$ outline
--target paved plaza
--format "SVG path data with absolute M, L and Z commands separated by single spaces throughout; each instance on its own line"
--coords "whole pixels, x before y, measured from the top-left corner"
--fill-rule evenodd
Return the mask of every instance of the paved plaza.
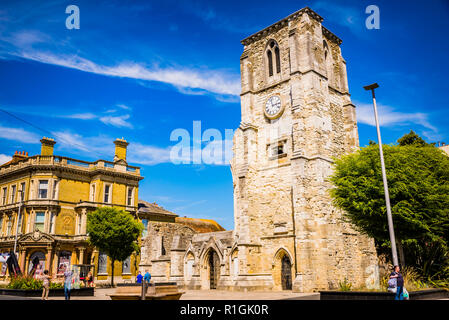
M 274 292 L 233 292 L 218 290 L 187 290 L 180 300 L 282 300 L 286 299 L 291 300 L 319 300 L 319 293 L 293 293 L 288 291 Z M 107 288 L 109 289 L 95 289 L 95 296 L 91 297 L 79 297 L 73 296 L 70 300 L 110 300 L 108 294 L 114 293 L 115 289 Z M 27 298 L 11 296 L 0 296 L 0 300 L 40 300 L 40 298 Z M 64 297 L 49 297 L 49 300 L 64 300 Z

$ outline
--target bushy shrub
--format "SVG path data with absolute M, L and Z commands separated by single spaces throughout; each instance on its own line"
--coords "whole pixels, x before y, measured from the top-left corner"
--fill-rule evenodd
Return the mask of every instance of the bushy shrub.
M 341 280 L 339 283 L 339 290 L 342 291 L 351 291 L 352 285 L 346 278 L 345 278 L 343 282 Z
M 38 279 L 36 279 L 28 275 L 24 276 L 19 276 L 12 278 L 11 278 L 10 282 L 7 286 L 8 289 L 12 289 L 33 290 L 42 290 L 43 288 L 43 284 L 42 280 Z M 63 284 L 59 282 L 51 282 L 50 280 L 50 284 L 49 288 L 52 289 L 58 289 L 63 288 Z
M 13 289 L 32 290 L 39 290 L 43 288 L 42 281 L 34 278 L 30 276 L 16 276 L 18 277 L 13 277 L 7 287 L 9 289 Z

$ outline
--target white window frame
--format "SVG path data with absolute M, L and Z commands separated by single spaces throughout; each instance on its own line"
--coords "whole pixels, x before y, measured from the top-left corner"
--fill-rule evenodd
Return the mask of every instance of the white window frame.
M 34 231 L 38 230 L 37 229 L 36 226 L 36 222 L 38 214 L 43 214 L 44 219 L 43 224 L 43 226 L 41 231 L 42 233 L 45 229 L 45 223 L 46 213 L 42 211 L 38 211 L 34 213 L 33 230 Z M 41 222 L 38 223 L 41 224 Z
M 104 183 L 103 194 L 103 202 L 106 203 L 111 204 L 112 202 L 112 190 L 113 186 L 112 183 Z M 106 190 L 106 186 L 109 186 L 108 198 L 107 200 L 109 201 L 105 201 Z
M 8 203 L 13 204 L 15 201 L 17 190 L 17 184 L 14 184 L 10 186 L 10 202 Z
M 135 188 L 130 186 L 127 187 L 126 202 L 127 206 L 134 206 L 134 194 Z M 129 192 L 131 189 L 131 199 L 129 199 Z M 131 200 L 130 202 L 129 204 L 129 200 Z
M 48 178 L 47 180 L 41 179 L 43 180 L 38 180 L 38 199 L 48 199 L 49 197 L 49 182 Z M 44 182 L 42 181 L 47 181 L 46 193 L 46 197 L 41 197 L 41 190 L 43 190 L 45 189 L 41 189 L 41 182 Z
M 7 187 L 3 187 L 2 190 L 2 205 L 6 205 L 7 203 L 7 192 L 8 188 Z
M 96 183 L 91 183 L 90 186 L 90 188 L 89 201 L 94 202 L 95 202 L 96 188 Z

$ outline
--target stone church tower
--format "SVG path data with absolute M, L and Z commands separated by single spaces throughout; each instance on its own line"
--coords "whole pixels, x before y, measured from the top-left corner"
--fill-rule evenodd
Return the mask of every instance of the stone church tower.
M 234 244 L 230 252 L 230 273 L 235 275 L 235 285 L 246 289 L 291 289 L 307 293 L 314 290 L 338 288 L 338 283 L 346 278 L 355 287 L 363 285 L 374 287 L 378 285 L 377 258 L 373 240 L 354 231 L 352 227 L 341 220 L 342 212 L 332 206 L 329 191 L 332 187 L 327 178 L 332 172 L 333 158 L 354 151 L 359 147 L 355 108 L 350 99 L 345 63 L 340 50 L 341 40 L 322 25 L 323 17 L 306 7 L 243 40 L 244 49 L 241 59 L 241 123 L 234 136 L 234 157 L 231 162 L 234 187 L 234 211 L 235 219 Z
M 235 230 L 224 231 L 211 221 L 183 219 L 172 213 L 153 208 L 151 212 L 139 205 L 138 217 L 148 219 L 148 234 L 143 241 L 141 271 L 148 268 L 155 282 L 176 281 L 179 286 L 190 289 L 263 290 L 288 290 L 308 292 L 324 289 L 337 289 L 340 281 L 348 280 L 354 286 L 377 287 L 379 282 L 376 251 L 373 240 L 359 234 L 342 220 L 342 212 L 332 206 L 329 191 L 332 187 L 327 179 L 332 172 L 333 158 L 358 149 L 358 137 L 355 110 L 349 96 L 345 63 L 340 50 L 341 40 L 321 25 L 323 18 L 308 8 L 304 8 L 242 41 L 244 51 L 241 57 L 241 78 L 242 86 L 241 101 L 242 121 L 234 136 L 234 157 L 231 162 L 234 190 Z

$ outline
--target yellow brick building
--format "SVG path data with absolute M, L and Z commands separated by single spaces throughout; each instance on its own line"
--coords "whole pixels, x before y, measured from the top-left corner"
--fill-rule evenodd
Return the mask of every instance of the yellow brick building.
M 124 209 L 137 218 L 138 194 L 139 181 L 143 179 L 140 173 L 140 168 L 128 165 L 126 161 L 127 142 L 122 139 L 114 140 L 115 152 L 114 161 L 99 160 L 91 162 L 53 155 L 55 140 L 44 137 L 41 141 L 41 154 L 29 157 L 26 152 L 16 153 L 10 161 L 0 166 L 0 253 L 11 252 L 16 244 L 19 263 L 22 272 L 28 273 L 36 256 L 41 260 L 39 270 L 48 269 L 51 275 L 62 274 L 62 265 L 91 265 L 97 280 L 108 280 L 111 275 L 110 262 L 106 255 L 88 244 L 86 231 L 87 213 L 101 206 L 112 206 Z M 114 277 L 125 279 L 133 279 L 137 272 L 140 259 L 139 255 L 134 254 L 123 262 L 117 262 L 114 266 Z M 0 274 L 2 278 L 5 265 Z

